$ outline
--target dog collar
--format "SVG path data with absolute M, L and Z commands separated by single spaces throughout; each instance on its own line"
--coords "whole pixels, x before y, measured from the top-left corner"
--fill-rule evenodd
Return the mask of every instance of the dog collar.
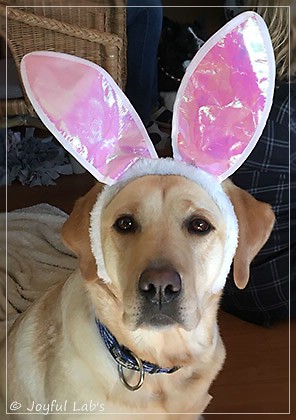
M 160 61 L 160 57 L 158 57 L 159 65 L 160 68 L 163 73 L 168 77 L 175 81 L 180 82 L 181 82 L 182 78 L 178 78 L 175 76 L 167 72 L 165 68 L 161 65 Z
M 105 325 L 104 325 L 96 318 L 96 324 L 99 330 L 101 336 L 107 348 L 118 365 L 118 370 L 120 379 L 123 384 L 130 390 L 134 391 L 138 389 L 142 386 L 144 380 L 144 376 L 146 372 L 150 374 L 161 373 L 166 373 L 168 374 L 173 373 L 180 368 L 176 366 L 172 368 L 164 368 L 152 363 L 139 359 L 135 354 L 125 347 L 120 345 L 116 339 L 108 329 Z M 139 371 L 140 375 L 138 383 L 134 386 L 130 385 L 126 380 L 123 373 L 123 368 Z

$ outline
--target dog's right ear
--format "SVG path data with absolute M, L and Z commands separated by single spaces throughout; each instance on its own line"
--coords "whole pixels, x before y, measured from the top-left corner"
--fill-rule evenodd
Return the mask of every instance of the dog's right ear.
M 103 184 L 97 183 L 89 192 L 75 203 L 73 210 L 67 220 L 64 224 L 61 231 L 63 242 L 78 258 L 81 272 L 83 277 L 86 281 L 93 281 L 98 278 L 97 271 L 96 261 L 91 249 L 89 229 L 90 229 L 90 213 L 103 187 Z

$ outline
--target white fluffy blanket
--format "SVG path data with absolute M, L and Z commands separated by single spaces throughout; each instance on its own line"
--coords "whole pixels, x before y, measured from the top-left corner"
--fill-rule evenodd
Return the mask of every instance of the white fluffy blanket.
M 56 208 L 46 204 L 42 204 L 14 211 L 7 214 L 0 213 L 0 284 L 1 288 L 0 301 L 0 340 L 5 337 L 6 327 L 6 311 L 7 313 L 7 329 L 11 326 L 20 313 L 24 312 L 32 302 L 50 286 L 56 282 L 67 278 L 78 265 L 77 260 L 62 243 L 60 235 L 61 227 L 68 215 Z M 6 233 L 6 221 L 7 223 L 7 236 Z

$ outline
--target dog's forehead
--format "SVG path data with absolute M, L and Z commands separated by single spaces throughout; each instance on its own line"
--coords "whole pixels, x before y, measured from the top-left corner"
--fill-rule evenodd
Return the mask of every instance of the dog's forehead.
M 204 188 L 192 181 L 180 175 L 147 175 L 133 180 L 123 187 L 106 205 L 102 212 L 114 212 L 135 211 L 143 209 L 151 209 L 160 210 L 167 207 L 176 209 L 185 210 L 205 209 L 214 213 L 221 213 L 217 205 L 212 199 Z

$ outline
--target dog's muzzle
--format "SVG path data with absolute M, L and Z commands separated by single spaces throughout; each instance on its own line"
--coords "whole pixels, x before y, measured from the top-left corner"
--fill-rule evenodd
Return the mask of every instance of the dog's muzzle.
M 179 307 L 179 297 L 181 296 L 182 288 L 182 282 L 180 274 L 172 269 L 160 268 L 149 268 L 143 272 L 140 276 L 138 284 L 139 292 L 142 299 L 142 314 L 140 322 L 156 326 L 164 326 L 172 324 L 176 322 L 180 322 Z

